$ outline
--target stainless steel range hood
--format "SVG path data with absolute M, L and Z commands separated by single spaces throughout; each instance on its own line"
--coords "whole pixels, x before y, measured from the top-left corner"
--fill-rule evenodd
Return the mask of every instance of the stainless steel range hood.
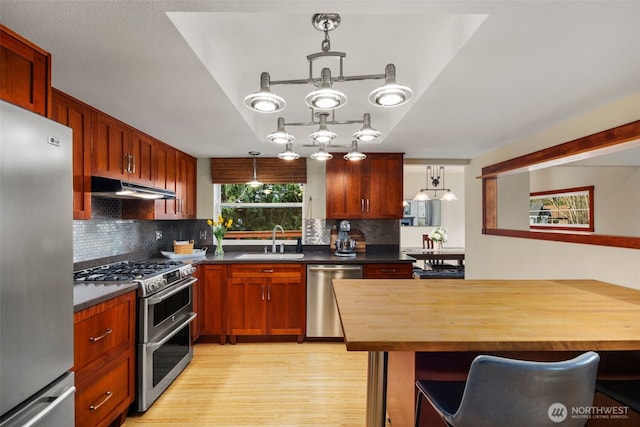
M 92 176 L 91 186 L 91 190 L 92 197 L 127 199 L 134 199 L 138 200 L 145 199 L 176 199 L 176 194 L 174 191 L 146 186 L 115 179 Z

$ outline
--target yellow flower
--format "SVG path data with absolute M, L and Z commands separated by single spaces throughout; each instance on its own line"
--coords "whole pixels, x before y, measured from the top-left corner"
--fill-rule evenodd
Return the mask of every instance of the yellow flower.
M 208 219 L 207 222 L 208 225 L 211 226 L 213 225 L 213 221 L 210 219 Z

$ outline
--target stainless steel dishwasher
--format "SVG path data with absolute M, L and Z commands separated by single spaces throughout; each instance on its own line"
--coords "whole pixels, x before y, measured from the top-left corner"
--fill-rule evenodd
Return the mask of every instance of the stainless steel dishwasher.
M 307 307 L 306 336 L 313 338 L 343 337 L 342 329 L 339 317 L 332 284 L 332 279 L 357 279 L 362 278 L 362 265 L 344 264 L 337 264 L 325 265 L 307 265 Z

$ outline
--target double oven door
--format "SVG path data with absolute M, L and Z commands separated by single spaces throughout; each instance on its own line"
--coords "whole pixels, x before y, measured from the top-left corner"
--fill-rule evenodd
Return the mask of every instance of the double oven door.
M 192 300 L 193 284 L 197 279 L 193 277 L 188 277 L 158 293 L 139 299 L 139 308 L 137 396 L 137 412 L 145 412 L 188 364 L 193 357 L 193 351 L 191 343 L 191 323 L 196 316 L 193 310 Z

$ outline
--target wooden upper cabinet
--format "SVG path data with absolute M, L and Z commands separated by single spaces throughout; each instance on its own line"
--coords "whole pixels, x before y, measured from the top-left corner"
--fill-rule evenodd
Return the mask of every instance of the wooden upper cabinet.
M 403 153 L 390 153 L 378 154 L 367 154 L 367 159 L 360 161 L 347 161 L 338 156 L 327 162 L 326 171 L 326 219 L 401 219 L 403 215 L 402 205 L 403 195 Z
M 172 147 L 165 144 L 157 144 L 154 157 L 155 181 L 155 186 L 159 188 L 170 190 L 175 192 L 177 187 L 177 150 Z M 163 199 L 154 201 L 154 219 L 178 219 L 178 203 L 177 199 Z
M 91 218 L 91 143 L 92 109 L 85 104 L 53 88 L 52 93 L 52 119 L 73 129 L 73 218 L 79 220 Z
M 147 185 L 154 185 L 155 178 L 153 174 L 153 151 L 156 146 L 150 137 L 103 113 L 96 111 L 94 117 L 94 124 L 92 154 L 92 175 L 108 178 L 121 179 L 131 182 Z
M 196 211 L 197 161 L 198 160 L 182 152 L 178 152 L 177 157 L 177 181 L 176 185 L 177 201 L 177 214 L 182 219 L 194 219 L 196 216 Z
M 368 194 L 367 217 L 373 219 L 403 219 L 403 154 L 383 154 L 373 156 L 369 159 L 368 182 L 367 192 Z
M 122 179 L 127 179 L 127 167 L 130 167 L 131 162 L 128 156 L 125 160 L 125 155 L 129 155 L 129 129 L 123 124 L 118 121 L 98 112 L 94 112 L 94 125 L 92 151 L 92 171 L 93 175 L 107 178 Z
M 133 157 L 133 166 L 129 175 L 129 181 L 154 186 L 155 184 L 155 178 L 153 169 L 153 153 L 155 148 L 155 144 L 153 139 L 145 134 L 136 130 L 132 130 L 129 150 Z
M 0 99 L 4 100 L 36 113 L 47 117 L 51 117 L 51 55 L 47 52 L 6 27 L 0 24 Z

